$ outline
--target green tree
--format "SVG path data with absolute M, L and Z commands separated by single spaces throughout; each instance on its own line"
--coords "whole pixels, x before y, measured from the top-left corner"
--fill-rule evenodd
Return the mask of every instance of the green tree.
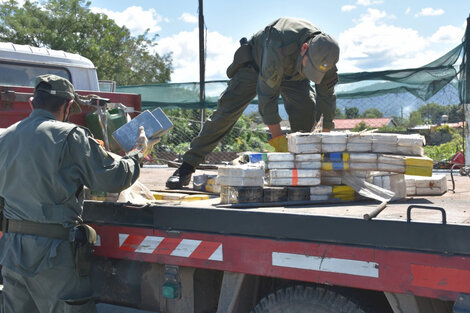
M 345 108 L 345 115 L 347 119 L 359 118 L 359 109 L 356 107 L 351 107 L 349 108 Z
M 434 124 L 440 122 L 441 120 L 442 115 L 447 114 L 448 112 L 448 107 L 446 106 L 440 105 L 436 103 L 427 103 L 427 104 L 420 106 L 418 109 L 423 119 L 424 120 L 429 121 L 429 122 Z
M 335 118 L 338 119 L 344 119 L 345 117 L 346 116 L 342 113 L 341 109 L 337 108 L 336 107 L 335 114 Z
M 114 21 L 103 14 L 92 13 L 89 7 L 91 2 L 82 0 L 45 0 L 41 4 L 27 0 L 23 6 L 19 6 L 16 0 L 9 0 L 0 4 L 0 40 L 15 43 L 66 51 L 79 54 L 90 59 L 97 68 L 99 79 L 114 80 L 120 85 L 143 84 L 169 81 L 172 70 L 171 55 L 167 54 L 162 56 L 152 51 L 155 37 L 148 39 L 148 32 L 134 37 L 126 27 L 119 27 Z
M 423 120 L 420 111 L 413 111 L 412 113 L 411 111 L 408 121 L 408 127 L 412 127 L 423 124 Z
M 372 129 L 371 127 L 367 126 L 368 125 L 364 122 L 362 121 L 356 125 L 353 129 L 353 130 L 351 131 L 356 132 L 362 131 L 368 129 Z
M 460 122 L 464 120 L 463 107 L 462 105 L 451 105 L 450 107 L 449 105 L 448 116 L 448 122 L 451 123 L 456 123 Z
M 361 117 L 366 118 L 381 118 L 383 117 L 383 113 L 377 109 L 375 108 L 371 108 L 366 110 L 362 113 Z

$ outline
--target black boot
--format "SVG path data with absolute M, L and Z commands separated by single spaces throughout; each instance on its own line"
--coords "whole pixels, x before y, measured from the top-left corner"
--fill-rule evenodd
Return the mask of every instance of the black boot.
M 180 189 L 184 186 L 187 186 L 189 183 L 192 175 L 195 171 L 195 168 L 191 165 L 189 163 L 183 162 L 181 166 L 174 172 L 172 176 L 170 176 L 166 183 L 166 187 L 170 189 Z

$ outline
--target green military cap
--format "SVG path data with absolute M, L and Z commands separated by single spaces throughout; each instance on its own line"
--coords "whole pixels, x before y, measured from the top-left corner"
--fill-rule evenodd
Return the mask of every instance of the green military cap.
M 309 46 L 307 52 L 308 60 L 304 69 L 304 75 L 310 80 L 318 84 L 321 82 L 326 72 L 335 66 L 339 59 L 339 47 L 337 42 L 330 36 L 326 34 L 320 33 L 308 41 Z
M 44 74 L 46 75 L 41 75 L 36 78 L 35 91 L 43 91 L 56 96 L 70 100 L 74 100 L 70 109 L 70 115 L 77 114 L 81 112 L 80 106 L 76 100 L 78 96 L 75 92 L 74 88 L 70 81 L 62 77 L 56 75 L 50 74 Z M 51 88 L 45 88 L 38 85 L 43 82 L 48 84 Z

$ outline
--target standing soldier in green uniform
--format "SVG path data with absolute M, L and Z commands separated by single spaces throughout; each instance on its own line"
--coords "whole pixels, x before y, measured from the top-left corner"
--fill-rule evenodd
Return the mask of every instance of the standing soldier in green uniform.
M 272 138 L 269 142 L 277 152 L 287 152 L 287 141 L 281 130 L 280 123 L 281 119 L 278 112 L 278 99 L 281 94 L 288 115 L 292 132 L 310 132 L 318 119 L 323 115 L 323 128 L 325 132 L 334 128 L 333 120 L 336 107 L 336 98 L 334 87 L 338 79 L 336 64 L 339 58 L 339 47 L 335 40 L 305 20 L 292 18 L 280 18 L 252 37 L 249 41 L 242 39 L 240 48 L 236 51 L 233 63 L 227 68 L 227 74 L 230 79 L 227 89 L 220 96 L 217 109 L 204 125 L 202 131 L 191 143 L 190 149 L 183 156 L 183 163 L 167 181 L 166 186 L 171 189 L 178 189 L 188 184 L 195 169 L 233 127 L 249 103 L 258 95 L 259 111 L 264 123 L 268 126 Z M 310 81 L 315 82 L 315 92 L 311 86 Z
M 140 175 L 139 159 L 151 148 L 142 129 L 135 149 L 123 158 L 106 152 L 99 143 L 92 138 L 88 130 L 67 122 L 69 115 L 81 112 L 73 86 L 67 79 L 53 75 L 44 75 L 37 78 L 32 104 L 34 109 L 29 117 L 11 126 L 0 134 L 0 199 L 3 205 L 2 237 L 0 241 L 0 261 L 4 283 L 2 313 L 52 313 L 75 312 L 92 313 L 96 311 L 89 279 L 90 256 L 96 236 L 94 230 L 82 221 L 84 185 L 93 190 L 118 192 L 132 185 Z

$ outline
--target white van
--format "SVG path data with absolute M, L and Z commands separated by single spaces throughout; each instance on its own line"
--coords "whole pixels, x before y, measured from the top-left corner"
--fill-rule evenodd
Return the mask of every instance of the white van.
M 83 90 L 100 91 L 100 86 L 97 75 L 96 68 L 90 60 L 77 54 L 68 53 L 63 51 L 35 47 L 10 43 L 4 43 L 0 42 L 0 86 L 25 86 L 34 87 L 36 76 L 44 74 L 54 74 L 68 79 L 74 86 L 76 90 Z

